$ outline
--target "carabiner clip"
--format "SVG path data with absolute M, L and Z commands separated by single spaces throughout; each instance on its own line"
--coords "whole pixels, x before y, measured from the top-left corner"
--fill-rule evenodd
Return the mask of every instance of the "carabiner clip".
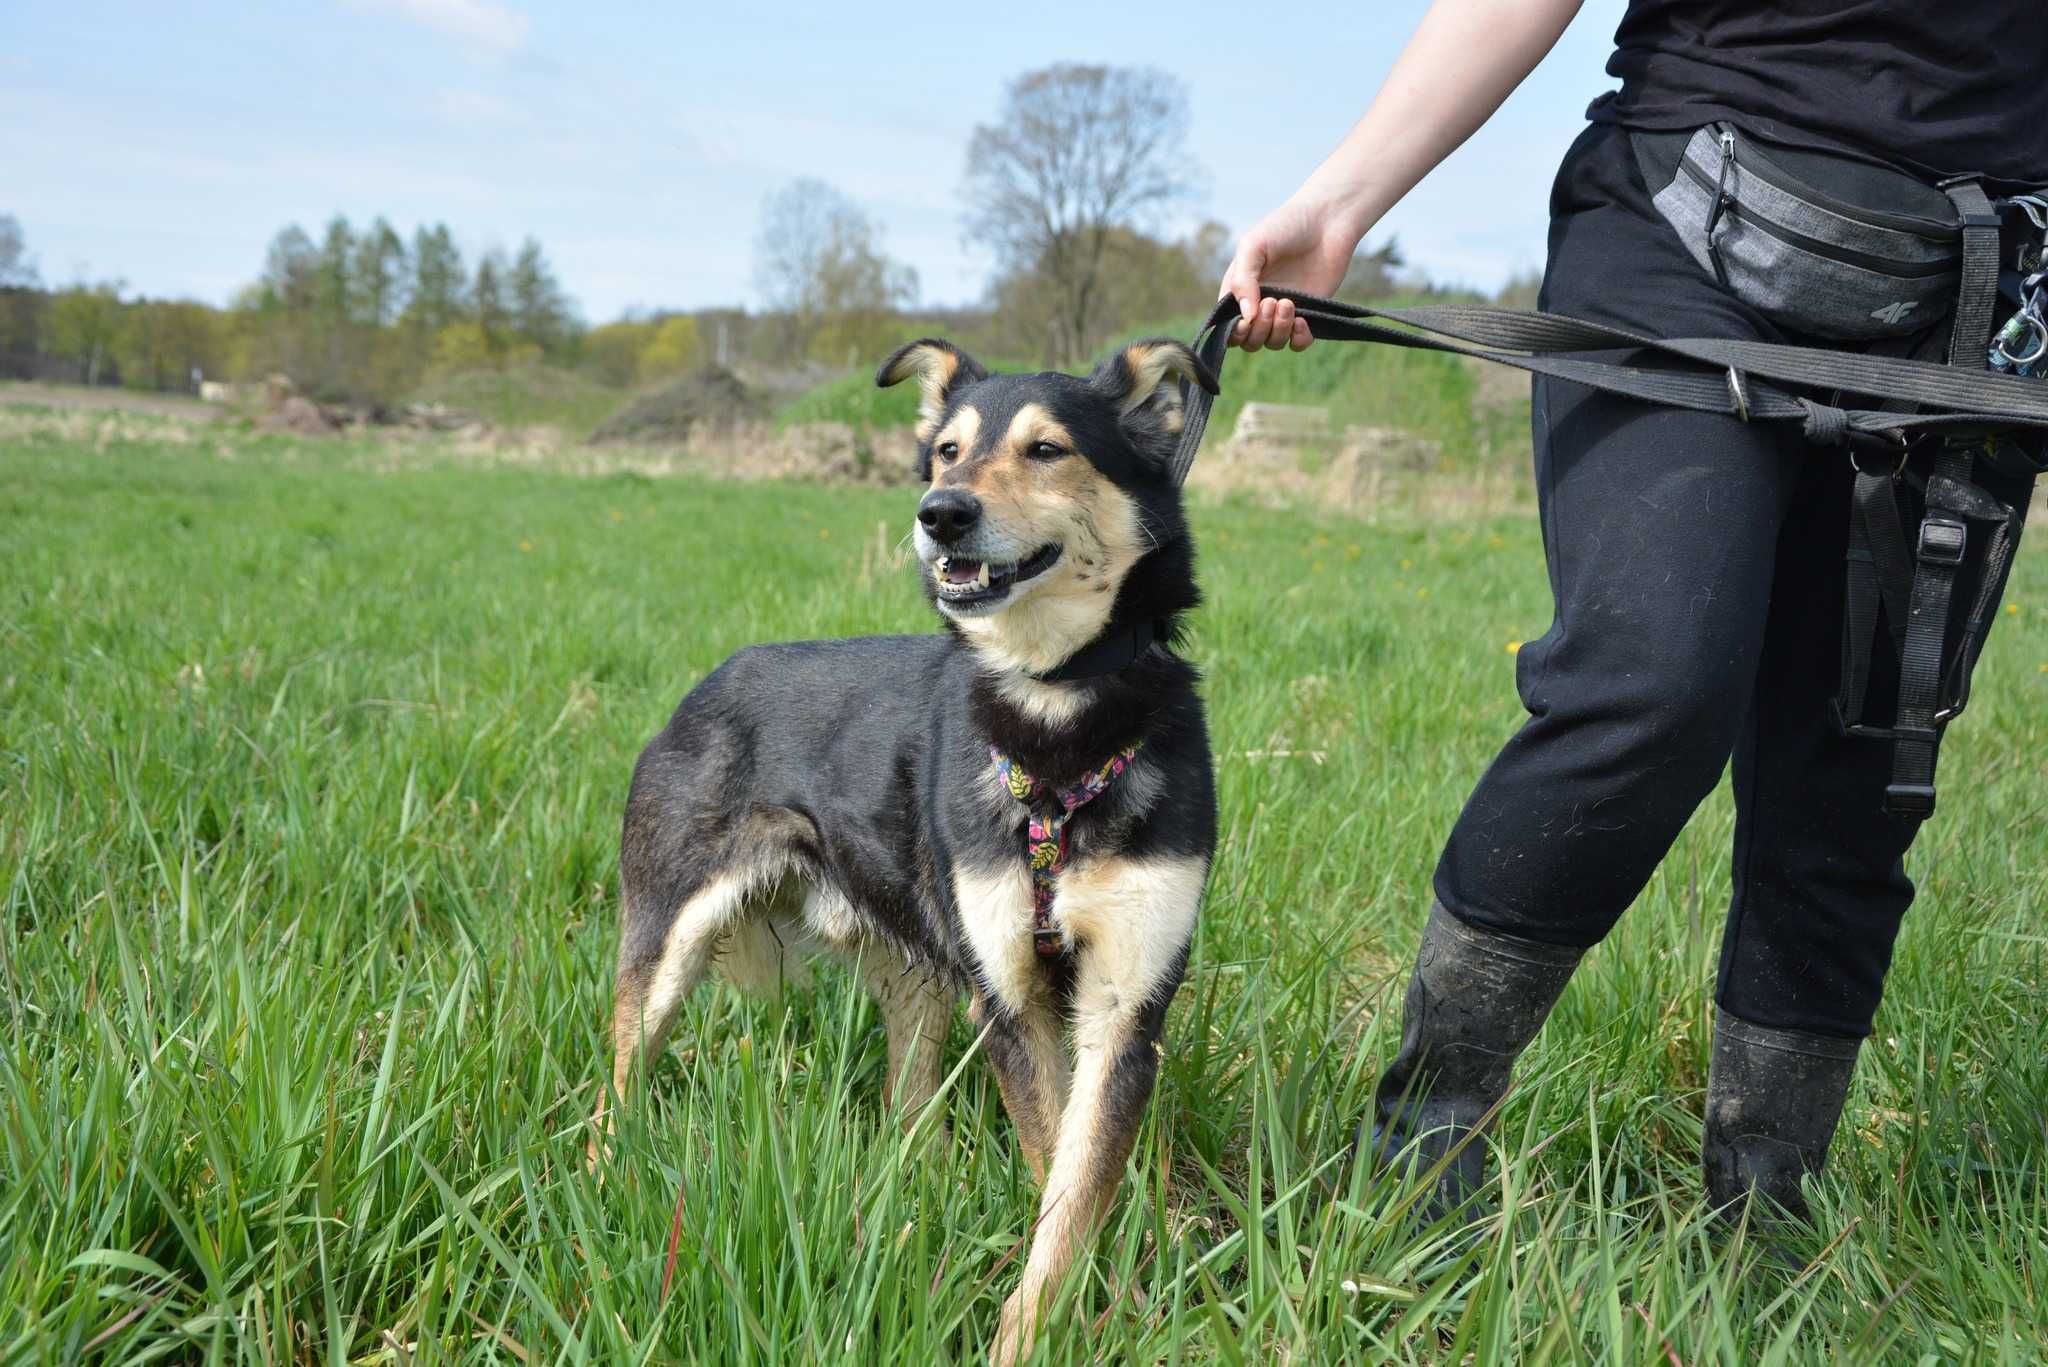
M 2010 371 L 2025 377 L 2034 365 L 2048 355 L 2048 325 L 2028 309 L 2015 314 L 2001 330 L 1991 345 L 1988 363 L 1993 370 Z M 2010 346 L 2023 337 L 2031 337 L 2031 347 L 2022 354 L 2015 354 Z

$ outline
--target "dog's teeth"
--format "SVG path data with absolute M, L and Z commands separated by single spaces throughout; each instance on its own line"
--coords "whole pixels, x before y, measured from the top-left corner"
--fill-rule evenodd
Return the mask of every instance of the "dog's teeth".
M 980 565 L 976 582 L 980 588 L 985 589 L 990 586 L 990 568 L 987 562 L 983 561 Z

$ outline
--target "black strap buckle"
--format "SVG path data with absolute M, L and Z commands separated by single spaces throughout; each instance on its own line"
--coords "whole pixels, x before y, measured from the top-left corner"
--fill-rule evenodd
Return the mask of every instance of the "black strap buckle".
M 1931 783 L 1893 783 L 1886 786 L 1885 809 L 1893 815 L 1924 819 L 1932 815 L 1936 807 L 1936 789 Z
M 1964 561 L 1968 540 L 1967 525 L 1960 519 L 1930 514 L 1924 518 L 1920 527 L 1916 558 L 1919 563 L 1947 567 L 1959 566 Z

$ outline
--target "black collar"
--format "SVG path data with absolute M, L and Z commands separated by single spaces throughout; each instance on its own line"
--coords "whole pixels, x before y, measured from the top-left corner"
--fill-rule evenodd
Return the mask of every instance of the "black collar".
M 1155 645 L 1166 643 L 1171 631 L 1166 618 L 1145 618 L 1120 626 L 1113 626 L 1053 669 L 1031 676 L 1042 683 L 1067 683 L 1114 674 L 1131 665 Z

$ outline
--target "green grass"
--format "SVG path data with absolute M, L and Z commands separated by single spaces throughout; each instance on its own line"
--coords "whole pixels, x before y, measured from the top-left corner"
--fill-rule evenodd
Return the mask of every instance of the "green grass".
M 582 1122 L 604 1071 L 618 812 L 633 755 L 691 683 L 746 641 L 926 627 L 910 575 L 890 562 L 908 492 L 710 484 L 397 463 L 382 446 L 217 439 L 177 446 L 134 426 L 69 441 L 24 424 L 0 451 L 0 1350 L 0 1361 L 968 1361 L 988 1341 L 1035 1206 L 989 1073 L 957 1026 L 946 1121 L 903 1139 L 882 1114 L 877 1013 L 840 972 L 777 1004 L 703 991 L 627 1119 L 606 1181 L 584 1174 Z M 1391 1012 L 1438 842 L 1479 770 L 1517 720 L 1507 645 L 1544 627 L 1544 579 L 1534 523 L 1371 527 L 1304 514 L 1204 506 L 1196 515 L 1207 595 L 1192 649 L 1207 672 L 1226 830 L 1188 982 L 1171 1014 L 1162 1080 L 1108 1227 L 1041 1355 L 1055 1361 L 2039 1361 L 2048 1351 L 2043 753 L 2048 753 L 2048 561 L 2025 557 L 1972 711 L 1946 748 L 1944 807 L 1912 861 L 1923 890 L 1817 1206 L 1822 1229 L 1781 1249 L 1709 1237 L 1693 1166 L 1730 814 L 1717 795 L 1615 936 L 1592 955 L 1527 1061 L 1503 1122 L 1505 1215 L 1466 1240 L 1409 1227 L 1404 1186 L 1348 1171 L 1342 1154 L 1398 1027 Z
M 779 428 L 801 423 L 840 422 L 860 430 L 910 427 L 917 421 L 918 393 L 916 384 L 904 384 L 885 389 L 877 388 L 872 370 L 846 374 L 819 384 L 778 409 L 774 420 Z
M 885 389 L 876 385 L 874 368 L 864 368 L 823 381 L 781 406 L 773 417 L 778 429 L 801 423 L 838 422 L 863 430 L 912 427 L 916 422 L 920 397 L 916 383 L 901 383 Z M 1034 362 L 993 356 L 977 358 L 990 368 L 1003 371 L 1033 371 L 1043 368 Z M 909 332 L 905 341 L 918 334 Z M 873 358 L 878 366 L 882 356 Z
M 442 376 L 428 382 L 414 398 L 416 402 L 442 404 L 501 426 L 516 427 L 550 426 L 577 440 L 587 436 L 598 424 L 625 405 L 631 395 L 601 383 L 580 372 L 557 366 L 538 363 L 509 369 L 468 371 Z

